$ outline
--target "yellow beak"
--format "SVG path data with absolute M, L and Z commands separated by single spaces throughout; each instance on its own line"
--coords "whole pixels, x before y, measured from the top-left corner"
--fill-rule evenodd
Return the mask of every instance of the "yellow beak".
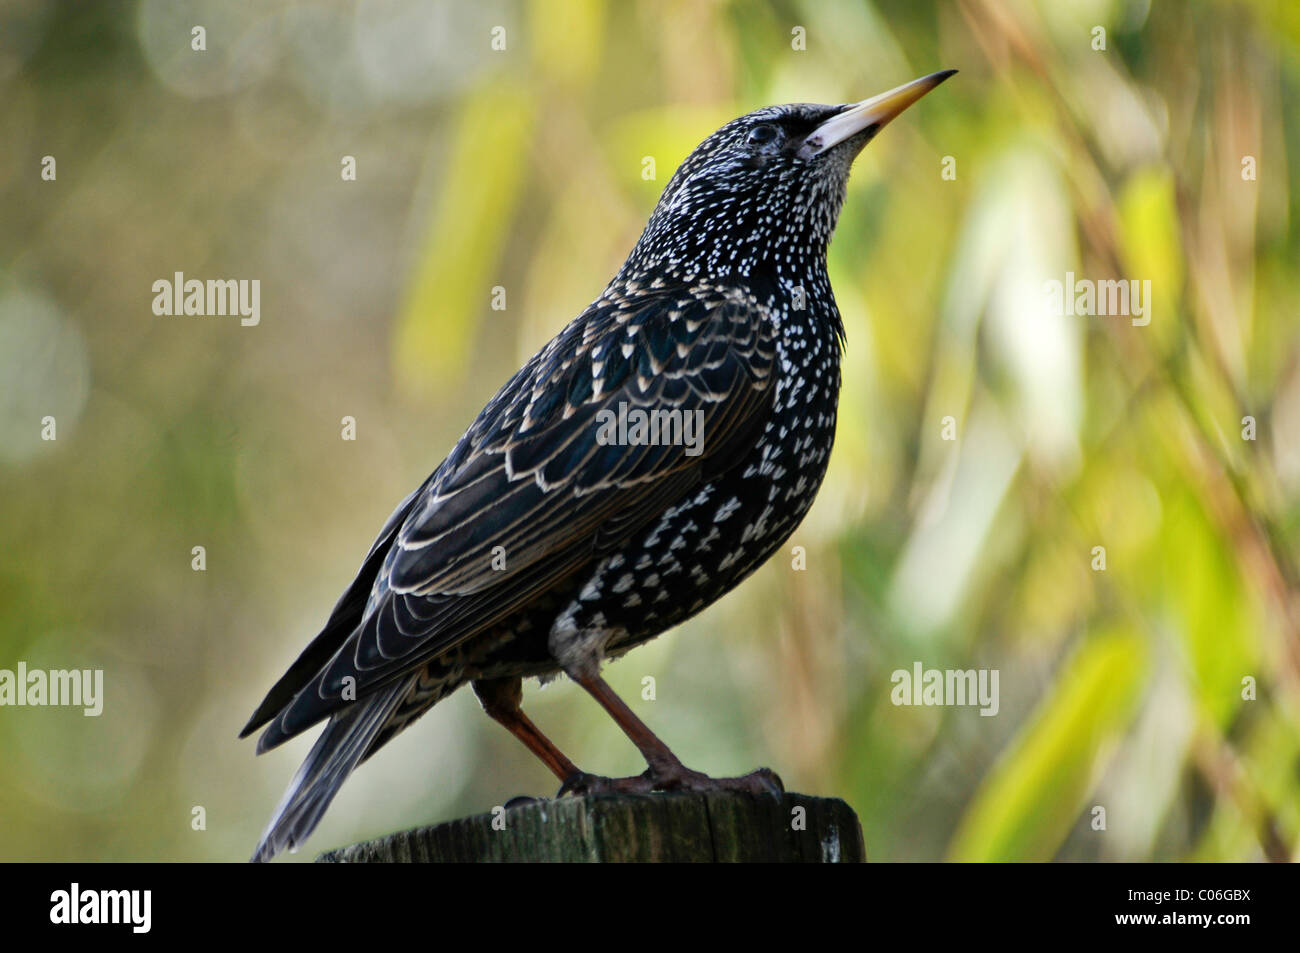
M 928 75 L 848 107 L 820 125 L 806 138 L 798 153 L 799 157 L 807 160 L 870 128 L 871 135 L 957 71 L 950 69 Z

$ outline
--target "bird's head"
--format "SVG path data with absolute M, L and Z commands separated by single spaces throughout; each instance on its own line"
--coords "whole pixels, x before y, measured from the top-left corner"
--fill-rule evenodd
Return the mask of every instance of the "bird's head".
M 946 69 L 858 103 L 839 105 L 793 104 L 762 108 L 728 123 L 701 143 L 676 171 L 664 191 L 628 264 L 634 267 L 655 265 L 683 275 L 751 277 L 757 269 L 776 277 L 822 262 L 843 201 L 849 170 L 855 157 L 882 127 L 956 71 Z

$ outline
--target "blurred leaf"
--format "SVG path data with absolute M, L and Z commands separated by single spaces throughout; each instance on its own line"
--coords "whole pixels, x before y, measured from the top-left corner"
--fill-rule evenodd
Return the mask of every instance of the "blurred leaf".
M 1173 177 L 1166 167 L 1151 167 L 1133 176 L 1125 185 L 1119 197 L 1118 209 L 1122 225 L 1122 239 L 1127 278 L 1151 281 L 1151 298 L 1146 303 L 1150 325 L 1141 329 L 1152 332 L 1162 351 L 1171 346 L 1182 331 L 1179 327 L 1181 294 L 1185 266 Z
M 1066 664 L 1060 677 L 1022 733 L 982 785 L 953 838 L 948 857 L 958 861 L 1044 861 L 1052 858 L 1078 817 L 1096 777 L 1100 755 L 1116 741 L 1134 714 L 1146 668 L 1145 649 L 1139 636 L 1123 629 L 1090 638 Z
M 529 4 L 529 24 L 534 60 L 546 75 L 576 87 L 588 82 L 598 66 L 601 54 L 605 48 L 603 44 L 606 6 L 603 0 L 544 0 Z
M 1199 505 L 1185 494 L 1169 502 L 1161 542 L 1165 562 L 1163 599 L 1176 622 L 1195 697 L 1205 712 L 1221 729 L 1227 725 L 1241 702 L 1242 678 L 1248 675 L 1259 677 L 1259 657 L 1250 598 L 1243 586 L 1235 555 L 1218 535 Z
M 468 97 L 461 109 L 449 159 L 439 171 L 437 209 L 397 321 L 393 360 L 399 386 L 408 392 L 427 393 L 445 389 L 462 379 L 470 350 L 476 316 L 489 309 L 493 272 L 512 228 L 521 190 L 530 165 L 527 160 L 536 111 L 536 101 L 527 89 L 505 80 L 489 84 Z

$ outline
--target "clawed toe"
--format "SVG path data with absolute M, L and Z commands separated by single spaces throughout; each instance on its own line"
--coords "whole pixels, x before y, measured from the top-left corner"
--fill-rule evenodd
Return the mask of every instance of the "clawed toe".
M 715 778 L 683 768 L 678 772 L 659 777 L 655 790 L 684 790 L 702 793 L 723 792 L 740 792 L 758 795 L 768 795 L 779 799 L 784 793 L 783 783 L 776 773 L 764 767 L 746 775 L 728 778 Z
M 785 789 L 781 778 L 775 772 L 768 768 L 759 768 L 750 774 L 737 779 L 738 781 L 745 782 L 754 793 L 766 793 L 779 799 L 784 795 Z
M 557 799 L 569 795 L 577 796 L 611 794 L 648 793 L 653 790 L 653 783 L 648 772 L 640 776 L 621 778 L 612 778 L 589 774 L 585 772 L 578 772 L 564 781 L 556 795 Z

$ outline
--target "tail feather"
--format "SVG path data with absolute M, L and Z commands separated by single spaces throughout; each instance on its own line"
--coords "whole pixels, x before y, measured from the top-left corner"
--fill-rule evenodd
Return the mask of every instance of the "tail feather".
M 418 680 L 418 676 L 401 679 L 366 697 L 332 717 L 294 777 L 273 815 L 252 857 L 251 862 L 267 862 L 286 849 L 294 852 L 312 832 L 346 778 L 370 752 L 409 692 Z

